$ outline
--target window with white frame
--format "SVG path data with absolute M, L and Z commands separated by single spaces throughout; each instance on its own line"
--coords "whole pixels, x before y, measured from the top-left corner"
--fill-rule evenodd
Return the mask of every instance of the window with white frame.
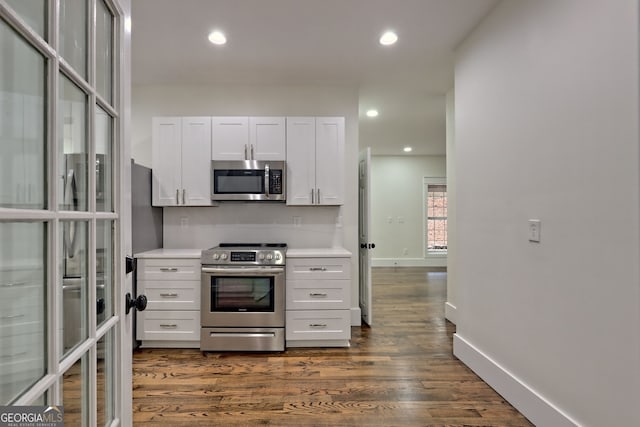
M 438 255 L 447 253 L 447 188 L 445 178 L 424 178 L 424 185 L 425 215 L 425 241 L 426 255 Z

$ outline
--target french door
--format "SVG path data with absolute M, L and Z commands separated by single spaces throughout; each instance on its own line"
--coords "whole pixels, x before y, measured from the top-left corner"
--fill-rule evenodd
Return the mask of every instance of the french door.
M 0 405 L 57 406 L 64 411 L 65 426 L 108 426 L 131 425 L 131 324 L 124 311 L 123 296 L 132 286 L 124 271 L 124 253 L 130 252 L 130 207 L 128 199 L 130 169 L 128 140 L 129 70 L 130 31 L 125 24 L 130 13 L 130 0 L 0 0 Z

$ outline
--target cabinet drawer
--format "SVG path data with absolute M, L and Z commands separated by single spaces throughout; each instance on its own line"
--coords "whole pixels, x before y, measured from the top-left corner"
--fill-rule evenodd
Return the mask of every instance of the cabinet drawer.
M 350 310 L 309 310 L 305 311 L 289 310 L 286 313 L 286 340 L 347 340 L 351 338 L 350 319 Z
M 138 259 L 137 266 L 137 276 L 138 280 L 170 280 L 174 281 L 183 280 L 200 280 L 201 274 L 201 266 L 200 259 L 178 259 L 160 258 L 156 259 L 152 258 L 146 258 L 142 259 Z
M 351 262 L 350 258 L 287 258 L 286 272 L 287 278 L 292 280 L 319 279 L 350 279 L 351 273 Z
M 346 309 L 350 308 L 350 280 L 287 280 L 286 297 L 286 309 L 293 310 L 313 309 L 317 310 L 328 309 Z
M 140 281 L 138 284 L 138 293 L 146 295 L 148 303 L 147 310 L 200 310 L 201 281 Z
M 160 340 L 183 341 L 198 341 L 200 338 L 200 311 L 152 311 L 146 310 L 138 313 L 137 334 L 137 339 L 142 340 Z

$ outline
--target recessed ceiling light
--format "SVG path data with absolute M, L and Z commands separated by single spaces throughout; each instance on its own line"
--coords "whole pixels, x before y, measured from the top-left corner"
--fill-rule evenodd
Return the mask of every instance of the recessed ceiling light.
M 371 109 L 367 111 L 366 114 L 367 117 L 377 117 L 378 115 L 378 111 L 374 109 Z
M 387 31 L 381 36 L 379 40 L 380 44 L 384 45 L 385 46 L 392 45 L 396 43 L 398 39 L 398 37 L 396 33 L 392 31 Z
M 406 146 L 408 147 L 404 147 L 403 150 L 405 152 L 410 152 L 412 151 L 412 147 Z
M 209 34 L 208 38 L 210 42 L 217 45 L 221 45 L 225 44 L 227 40 L 225 35 L 222 32 L 218 31 L 214 31 Z

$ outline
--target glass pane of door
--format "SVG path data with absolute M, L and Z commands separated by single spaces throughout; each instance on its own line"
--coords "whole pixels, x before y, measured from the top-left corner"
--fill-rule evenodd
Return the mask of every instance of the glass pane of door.
M 45 0 L 7 0 L 7 2 L 35 32 L 39 34 L 43 39 L 47 40 L 46 28 L 47 30 L 47 24 L 46 13 L 47 9 Z
M 112 317 L 114 313 L 114 268 L 113 221 L 109 220 L 98 220 L 97 223 L 96 237 L 97 241 L 96 246 L 96 264 L 97 278 L 96 282 L 97 314 L 97 322 L 98 327 L 106 320 Z
M 60 52 L 65 61 L 83 78 L 87 79 L 87 34 L 88 29 L 87 20 L 87 6 L 89 2 L 85 0 L 60 0 L 60 13 L 59 17 L 60 39 Z
M 45 290 L 46 276 L 46 257 L 45 248 L 46 225 L 42 223 L 0 222 L 0 405 L 9 404 L 44 375 L 46 366 L 46 294 Z
M 64 423 L 65 426 L 85 426 L 89 425 L 88 419 L 89 377 L 89 362 L 88 353 L 85 354 L 63 374 L 63 391 Z
M 46 170 L 45 95 L 46 97 L 45 58 L 14 31 L 5 22 L 0 20 L 0 103 L 0 207 L 31 209 L 45 209 L 46 198 L 45 177 Z
M 60 75 L 59 129 L 61 130 L 60 137 L 59 169 L 62 173 L 59 184 L 59 192 L 62 196 L 60 208 L 64 210 L 75 211 L 86 211 L 88 207 L 87 199 L 88 181 L 87 169 L 88 163 L 87 134 L 87 96 L 83 91 L 63 75 Z
M 114 404 L 114 364 L 115 364 L 113 334 L 111 329 L 98 341 L 97 348 L 97 426 L 109 426 L 114 418 L 115 411 Z
M 64 256 L 61 267 L 62 278 L 59 283 L 62 283 L 62 305 L 60 314 L 62 323 L 63 355 L 67 353 L 88 337 L 88 260 L 87 256 L 88 250 L 88 221 L 61 221 L 61 230 L 60 241 L 62 246 L 61 252 Z
M 96 106 L 95 124 L 96 130 L 95 138 L 96 144 L 96 210 L 100 212 L 109 212 L 113 210 L 112 172 L 113 152 L 112 129 L 113 119 L 100 107 Z
M 98 0 L 96 6 L 96 90 L 107 102 L 112 103 L 113 56 L 113 17 L 103 0 Z

